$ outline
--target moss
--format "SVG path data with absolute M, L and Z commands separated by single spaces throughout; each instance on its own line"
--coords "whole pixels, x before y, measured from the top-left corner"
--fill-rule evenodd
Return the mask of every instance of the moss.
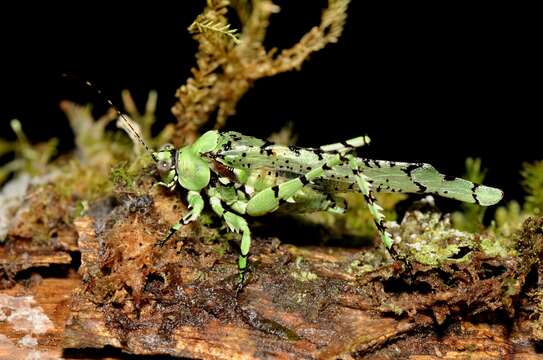
M 302 256 L 297 256 L 295 261 L 294 268 L 297 270 L 290 272 L 290 276 L 297 280 L 302 282 L 313 281 L 318 279 L 318 275 L 310 271 L 305 269 L 303 263 L 304 261 Z
M 528 296 L 532 301 L 535 305 L 534 310 L 532 316 L 531 326 L 533 335 L 534 338 L 540 341 L 543 341 L 543 290 L 537 289 L 528 293 Z
M 481 239 L 480 244 L 480 248 L 483 253 L 490 257 L 498 257 L 505 258 L 511 256 L 516 256 L 517 254 L 515 247 L 516 244 L 509 238 L 504 237 L 500 236 L 488 236 Z
M 23 131 L 21 123 L 16 118 L 10 122 L 11 127 L 17 138 L 16 141 L 12 142 L 0 139 L 0 156 L 13 153 L 14 159 L 1 166 L 0 167 L 0 186 L 12 175 L 23 173 L 33 176 L 37 176 L 47 174 L 47 165 L 56 153 L 58 141 L 55 137 L 46 142 L 35 144 L 31 144 Z
M 385 303 L 381 305 L 379 310 L 386 313 L 389 312 L 391 312 L 398 316 L 402 316 L 400 315 L 404 314 L 405 310 L 395 304 L 391 303 Z
M 356 255 L 356 259 L 350 262 L 347 267 L 345 271 L 350 274 L 361 276 L 365 274 L 375 270 L 390 262 L 388 253 L 382 245 L 371 251 L 361 251 Z
M 522 184 L 526 192 L 525 205 L 525 211 L 537 215 L 542 213 L 543 209 L 543 160 L 532 163 L 525 163 L 521 172 L 523 177 Z
M 290 275 L 295 279 L 299 281 L 305 282 L 308 281 L 313 281 L 318 279 L 318 275 L 312 272 L 308 271 L 302 271 L 298 272 L 291 272 Z

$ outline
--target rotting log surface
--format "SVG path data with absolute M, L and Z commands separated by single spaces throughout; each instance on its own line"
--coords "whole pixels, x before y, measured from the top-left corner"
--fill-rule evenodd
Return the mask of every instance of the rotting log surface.
M 162 248 L 153 246 L 186 209 L 178 198 L 153 189 L 150 196 L 130 197 L 103 203 L 75 222 L 81 256 L 79 277 L 66 265 L 74 246 L 35 247 L 20 230 L 0 251 L 0 264 L 9 265 L 11 283 L 20 277 L 16 286 L 1 291 L 0 295 L 31 296 L 54 325 L 47 333 L 36 335 L 37 346 L 28 348 L 18 344 L 25 334 L 4 321 L 0 325 L 0 359 L 22 359 L 37 352 L 44 358 L 82 359 L 122 359 L 124 353 L 214 359 L 247 358 L 415 358 L 482 358 L 538 358 L 538 347 L 532 343 L 530 323 L 523 309 L 534 305 L 521 297 L 528 272 L 540 253 L 543 234 L 529 229 L 541 229 L 542 220 L 533 220 L 522 234 L 524 254 L 501 264 L 476 252 L 469 264 L 433 269 L 416 265 L 406 268 L 396 262 L 360 277 L 353 267 L 360 255 L 357 251 L 337 248 L 281 246 L 277 240 L 256 238 L 253 242 L 251 261 L 254 270 L 245 288 L 237 294 L 237 252 L 226 234 L 193 224 L 184 229 Z M 61 272 L 48 273 L 42 266 L 61 264 Z M 31 276 L 36 270 L 46 277 Z M 509 296 L 503 296 L 506 283 Z M 25 226 L 32 229 L 31 220 Z M 66 227 L 67 234 L 75 231 Z
M 514 352 L 528 354 L 534 351 L 520 330 L 513 334 L 503 330 L 500 324 L 493 334 L 492 327 L 462 325 L 455 327 L 447 323 L 457 324 L 458 316 L 469 318 L 479 313 L 503 312 L 506 318 L 513 312 L 512 298 L 504 298 L 502 288 L 514 276 L 517 280 L 510 296 L 518 295 L 526 277 L 523 259 L 513 260 L 502 270 L 482 279 L 473 268 L 493 263 L 478 253 L 471 265 L 454 267 L 458 277 L 446 280 L 458 282 L 458 286 L 444 286 L 444 280 L 431 269 L 414 266 L 406 270 L 396 263 L 382 268 L 362 281 L 348 270 L 358 254 L 354 251 L 332 248 L 281 246 L 273 239 L 254 239 L 252 250 L 253 275 L 242 291 L 237 294 L 237 255 L 220 234 L 215 234 L 194 224 L 185 228 L 161 249 L 153 245 L 178 218 L 182 205 L 177 198 L 165 196 L 159 191 L 155 195 L 129 199 L 105 216 L 79 218 L 76 224 L 79 233 L 82 285 L 75 293 L 63 345 L 69 348 L 112 346 L 133 354 L 165 354 L 182 357 L 227 359 L 234 358 L 312 358 L 327 359 L 359 357 L 444 356 L 451 358 L 466 352 L 480 358 L 506 357 Z M 384 281 L 408 276 L 412 290 L 407 292 L 387 289 Z M 449 325 L 447 332 L 439 337 L 432 334 L 435 329 L 442 333 L 447 327 L 435 323 Z M 395 308 L 406 310 L 394 315 Z

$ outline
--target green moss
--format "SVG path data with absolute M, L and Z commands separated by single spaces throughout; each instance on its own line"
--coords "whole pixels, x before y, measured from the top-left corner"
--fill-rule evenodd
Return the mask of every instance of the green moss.
M 301 271 L 297 272 L 291 272 L 290 275 L 295 279 L 299 281 L 305 282 L 308 281 L 313 281 L 318 279 L 318 275 L 312 272 L 308 271 Z
M 512 278 L 508 278 L 504 280 L 502 284 L 503 288 L 503 297 L 508 298 L 515 295 L 519 293 L 519 289 L 520 283 L 518 279 Z
M 381 246 L 373 251 L 362 251 L 357 254 L 357 258 L 348 264 L 346 271 L 347 273 L 355 275 L 362 275 L 369 272 L 375 270 L 383 265 L 388 263 L 389 261 L 387 253 L 384 247 Z
M 301 256 L 297 256 L 294 263 L 295 271 L 290 272 L 290 275 L 295 279 L 302 282 L 313 281 L 318 279 L 318 275 L 306 269 L 305 269 L 303 257 Z
M 16 118 L 9 123 L 17 138 L 16 141 L 12 142 L 0 139 L 0 157 L 13 152 L 14 159 L 8 162 L 0 167 L 0 185 L 4 183 L 12 174 L 26 173 L 32 176 L 37 176 L 43 174 L 47 174 L 47 165 L 56 153 L 58 141 L 55 137 L 46 142 L 35 144 L 31 144 L 28 140 L 23 130 L 20 122 Z
M 135 181 L 139 174 L 138 172 L 132 171 L 127 162 L 122 161 L 114 165 L 111 169 L 109 177 L 111 181 L 116 187 L 124 189 L 128 191 L 133 191 L 134 189 Z
M 531 164 L 527 163 L 524 164 L 521 173 L 523 177 L 522 184 L 526 192 L 525 205 L 525 211 L 537 215 L 543 211 L 543 160 L 541 160 Z
M 391 312 L 398 316 L 401 316 L 405 311 L 405 310 L 398 306 L 392 303 L 384 303 L 383 305 L 382 303 L 379 309 L 379 310 L 383 312 Z

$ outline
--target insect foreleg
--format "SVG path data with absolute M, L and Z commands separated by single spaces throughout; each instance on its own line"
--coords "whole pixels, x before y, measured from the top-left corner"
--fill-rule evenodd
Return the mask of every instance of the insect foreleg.
M 160 247 L 164 245 L 181 227 L 197 219 L 200 215 L 204 207 L 204 201 L 202 197 L 198 192 L 194 191 L 189 191 L 187 198 L 189 212 L 182 217 L 176 224 L 172 225 L 167 236 L 157 242 L 155 245 Z
M 390 234 L 386 231 L 386 227 L 384 221 L 385 218 L 382 212 L 383 209 L 376 203 L 376 200 L 367 177 L 359 169 L 356 159 L 353 155 L 347 155 L 346 157 L 353 172 L 357 184 L 367 203 L 370 212 L 374 219 L 374 221 L 379 232 L 382 240 L 385 246 L 390 252 L 393 257 L 395 253 L 392 247 L 393 243 Z

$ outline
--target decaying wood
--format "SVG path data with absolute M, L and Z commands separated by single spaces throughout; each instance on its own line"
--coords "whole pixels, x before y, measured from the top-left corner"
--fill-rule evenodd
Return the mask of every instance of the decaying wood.
M 383 279 L 392 278 L 402 269 L 397 263 L 383 268 L 362 281 L 347 270 L 357 256 L 357 251 L 329 248 L 302 248 L 283 246 L 273 239 L 255 239 L 252 249 L 253 276 L 241 292 L 236 291 L 237 270 L 236 266 L 237 252 L 224 242 L 224 235 L 207 233 L 195 225 L 188 227 L 161 249 L 153 245 L 176 219 L 182 206 L 177 197 L 156 195 L 127 200 L 128 204 L 116 206 L 107 217 L 85 217 L 77 221 L 82 258 L 80 272 L 83 283 L 75 292 L 63 346 L 71 348 L 111 346 L 133 354 L 163 354 L 194 358 L 311 358 L 326 359 L 383 356 L 393 358 L 401 354 L 408 356 L 421 355 L 454 357 L 469 353 L 480 358 L 502 357 L 515 352 L 533 353 L 534 349 L 526 345 L 526 337 L 477 327 L 452 331 L 441 337 L 434 335 L 446 327 L 446 318 L 454 325 L 458 320 L 457 315 L 468 316 L 487 311 L 502 311 L 507 315 L 511 308 L 510 301 L 504 301 L 499 287 L 524 266 L 520 259 L 505 270 L 480 280 L 468 267 L 459 271 L 460 285 L 444 290 L 442 280 L 428 269 L 415 266 L 402 274 L 412 278 L 412 290 L 404 294 L 383 284 Z M 440 293 L 418 289 L 421 278 Z M 394 309 L 401 306 L 408 312 L 394 315 Z M 489 325 L 489 329 L 501 329 L 501 325 Z M 523 276 L 517 285 L 522 288 Z
M 63 278 L 44 278 L 34 277 L 30 283 L 18 284 L 11 288 L 0 291 L 0 303 L 7 298 L 16 301 L 20 300 L 24 297 L 30 297 L 32 304 L 28 306 L 37 313 L 28 314 L 33 316 L 19 318 L 19 322 L 28 321 L 29 326 L 19 330 L 15 325 L 16 320 L 0 319 L 0 359 L 58 359 L 62 357 L 63 351 L 61 344 L 64 331 L 64 325 L 69 315 L 69 306 L 73 290 L 79 285 L 79 277 L 74 273 Z M 32 325 L 32 321 L 36 321 L 36 314 L 39 314 L 52 322 L 52 326 L 43 333 L 38 329 L 34 328 L 40 323 Z M 37 344 L 33 346 L 22 344 L 24 336 L 37 340 Z M 0 307 L 4 315 L 12 314 L 15 309 Z
M 68 252 L 43 249 L 29 250 L 23 252 L 19 251 L 10 251 L 0 246 L 0 267 L 5 270 L 8 269 L 12 273 L 16 273 L 31 268 L 40 267 L 44 267 L 56 264 L 71 264 L 72 259 Z
M 60 265 L 69 265 L 73 260 L 69 252 L 78 252 L 77 241 L 77 233 L 70 220 L 70 213 L 73 209 L 73 204 L 69 199 L 60 197 L 52 188 L 52 184 L 45 184 L 41 186 L 30 187 L 23 201 L 10 222 L 10 226 L 7 235 L 8 241 L 0 247 L 0 289 L 12 286 L 18 273 L 30 269 Z
M 12 230 L 10 239 L 0 250 L 0 269 L 10 274 L 10 287 L 0 292 L 0 359 L 23 359 L 38 354 L 43 358 L 96 358 L 120 359 L 129 354 L 214 359 L 306 358 L 310 359 L 363 358 L 478 358 L 483 359 L 537 356 L 537 343 L 532 342 L 530 308 L 534 306 L 523 294 L 538 287 L 538 279 L 526 280 L 543 252 L 543 220 L 531 220 L 520 235 L 519 255 L 502 262 L 475 251 L 470 262 L 445 265 L 437 269 L 414 263 L 407 267 L 399 263 L 390 263 L 367 273 L 359 272 L 360 252 L 356 249 L 281 245 L 278 239 L 254 236 L 251 255 L 252 272 L 246 286 L 238 292 L 236 237 L 221 230 L 220 226 L 201 226 L 195 223 L 184 228 L 161 248 L 154 246 L 186 210 L 180 198 L 155 187 L 147 195 L 121 194 L 117 200 L 100 202 L 73 223 L 52 221 L 56 241 L 36 243 L 32 238 L 32 224 L 36 222 L 40 234 L 51 231 L 41 225 L 40 217 L 30 212 Z M 10 316 L 18 305 L 47 316 L 52 325 L 36 333 L 30 328 L 18 329 Z M 81 256 L 79 271 L 75 274 L 77 263 L 72 260 L 75 248 Z M 43 267 L 57 264 L 55 272 Z M 218 219 L 208 218 L 207 222 L 212 224 Z M 60 211 L 53 219 L 62 219 Z

